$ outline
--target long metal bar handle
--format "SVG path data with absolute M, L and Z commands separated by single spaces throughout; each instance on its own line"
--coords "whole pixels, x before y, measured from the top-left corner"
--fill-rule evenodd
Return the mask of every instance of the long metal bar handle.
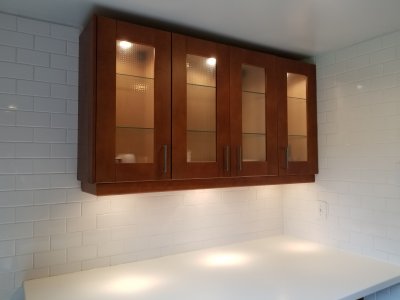
M 165 144 L 161 147 L 163 147 L 163 174 L 167 174 L 168 166 L 167 168 L 168 160 L 168 146 L 169 145 Z
M 241 171 L 242 171 L 242 146 L 238 146 L 238 170 Z
M 228 172 L 230 171 L 230 146 L 228 145 L 226 146 L 225 147 L 225 171 Z
M 285 155 L 286 165 L 286 169 L 290 168 L 289 167 L 289 146 L 286 146 L 285 149 Z

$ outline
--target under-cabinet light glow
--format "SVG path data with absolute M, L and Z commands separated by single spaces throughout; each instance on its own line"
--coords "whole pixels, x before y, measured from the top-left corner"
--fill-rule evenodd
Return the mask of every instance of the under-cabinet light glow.
M 206 266 L 213 267 L 228 267 L 244 265 L 248 263 L 250 259 L 249 258 L 249 257 L 243 254 L 237 253 L 218 253 L 216 254 L 212 254 L 208 255 L 204 258 L 203 262 Z
M 142 276 L 128 276 L 124 277 L 118 278 L 112 281 L 107 287 L 108 291 L 113 293 L 128 294 L 132 294 L 137 293 L 148 290 L 152 288 L 158 284 L 158 280 L 154 278 Z
M 208 58 L 206 61 L 207 65 L 214 67 L 216 64 L 216 58 L 212 57 Z
M 298 242 L 291 242 L 286 244 L 285 249 L 289 252 L 308 253 L 312 252 L 316 252 L 320 250 L 321 250 L 321 246 L 320 246 L 316 244 L 307 242 L 300 241 Z
M 11 109 L 14 110 L 18 108 L 14 105 L 8 105 L 8 109 Z
M 134 45 L 130 42 L 126 41 L 120 41 L 118 44 L 121 49 L 125 50 L 129 49 Z

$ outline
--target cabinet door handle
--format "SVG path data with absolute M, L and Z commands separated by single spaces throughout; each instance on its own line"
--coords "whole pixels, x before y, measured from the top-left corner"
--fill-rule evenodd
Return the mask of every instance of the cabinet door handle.
M 168 147 L 165 143 L 162 147 L 163 147 L 163 174 L 167 174 L 167 170 L 168 156 Z
M 242 171 L 242 146 L 238 146 L 238 158 L 237 156 L 238 162 L 238 170 L 241 171 Z
M 230 146 L 225 146 L 225 171 L 228 172 L 230 171 Z
M 289 146 L 286 146 L 285 149 L 285 169 L 288 169 L 289 167 Z

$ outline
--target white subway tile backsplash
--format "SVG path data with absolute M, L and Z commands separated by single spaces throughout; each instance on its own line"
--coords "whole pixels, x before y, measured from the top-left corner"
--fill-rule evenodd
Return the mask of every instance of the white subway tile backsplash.
M 49 276 L 49 268 L 45 267 L 46 268 L 37 268 L 29 270 L 23 271 L 15 272 L 15 286 L 18 287 L 22 285 L 23 281 L 28 280 L 40 278 Z
M 86 260 L 82 262 L 82 270 L 88 270 L 110 266 L 111 262 L 109 257 L 102 257 L 93 259 L 89 260 Z
M 63 55 L 55 54 L 51 54 L 51 61 L 50 65 L 52 68 L 65 70 L 74 71 L 78 71 L 78 58 L 76 57 Z
M 50 114 L 46 113 L 30 112 L 22 111 L 18 111 L 16 115 L 16 123 L 18 126 L 35 127 L 49 127 L 50 125 Z
M 18 17 L 17 20 L 17 29 L 20 33 L 21 32 L 38 35 L 43 35 L 48 36 L 50 33 L 50 25 L 46 22 L 45 22 Z
M 10 126 L 6 127 L 0 127 L 0 141 L 5 142 L 27 142 L 32 141 L 33 137 L 33 128 L 19 127 L 15 127 Z
M 64 264 L 66 261 L 66 250 L 54 250 L 54 251 L 35 253 L 34 256 L 34 264 L 35 268 L 39 268 L 52 266 L 55 265 Z
M 40 190 L 34 191 L 33 198 L 35 205 L 52 204 L 56 204 L 65 203 L 66 201 L 66 191 L 61 189 L 48 189 L 46 190 Z
M 66 130 L 64 129 L 43 128 L 42 128 L 34 128 L 34 142 L 41 143 L 61 143 L 65 142 L 66 138 Z
M 52 219 L 61 218 L 67 218 L 80 217 L 81 215 L 81 204 L 79 203 L 66 203 L 64 204 L 55 204 L 50 206 L 50 216 Z
M 1 13 L 0 14 L 0 28 L 11 30 L 15 31 L 17 28 L 17 19 L 15 16 L 7 14 Z
M 33 236 L 33 227 L 32 223 L 17 223 L 13 224 L 4 224 L 0 225 L 0 240 L 10 240 L 24 238 L 28 238 Z
M 76 28 L 61 25 L 55 24 L 51 24 L 51 36 L 58 39 L 63 39 L 74 42 L 78 42 L 79 41 L 79 37 L 80 31 Z
M 50 84 L 41 82 L 32 81 L 18 80 L 17 83 L 17 92 L 22 95 L 35 96 L 39 96 L 43 97 L 50 96 Z
M 11 126 L 15 125 L 16 121 L 16 114 L 14 111 L 4 110 L 0 110 L 0 125 L 4 125 Z
M 15 223 L 16 218 L 15 217 L 15 208 L 6 207 L 2 207 L 1 209 L 0 207 L 0 224 Z
M 9 257 L 19 253 L 16 253 L 16 250 L 15 241 L 1 241 L 0 244 L 0 257 Z
M 15 251 L 17 255 L 42 252 L 51 250 L 50 249 L 50 238 L 45 236 L 46 237 L 39 237 L 23 239 L 19 239 L 15 241 Z
M 16 256 L 0 258 L 0 272 L 4 272 L 11 271 L 13 272 L 18 271 L 31 269 L 33 266 L 33 255 L 19 255 L 21 256 Z
M 92 230 L 96 228 L 96 217 L 94 216 L 85 216 L 83 217 L 69 218 L 67 221 L 67 231 L 70 232 L 76 232 L 81 231 Z
M 72 86 L 56 84 L 52 84 L 51 87 L 51 96 L 55 98 L 70 99 L 77 99 L 78 97 L 78 90 L 77 86 Z
M 34 46 L 35 50 L 37 50 L 45 52 L 61 54 L 66 54 L 67 45 L 66 41 L 57 39 L 38 36 L 36 36 L 35 39 Z
M 50 63 L 50 55 L 47 53 L 42 52 L 33 50 L 19 49 L 17 51 L 17 62 L 31 65 L 35 66 L 39 66 L 48 67 Z
M 17 110 L 21 110 L 32 111 L 33 109 L 33 97 L 29 96 L 16 95 L 4 94 L 0 94 L 0 109 Z
M 82 233 L 80 232 L 76 232 L 74 233 L 69 233 L 58 235 L 51 236 L 51 248 L 52 250 L 59 249 L 66 249 L 72 247 L 77 247 L 82 245 Z
M 91 245 L 87 245 L 89 246 L 75 247 L 67 249 L 67 258 L 68 262 L 79 261 L 88 260 L 93 259 L 97 257 L 97 246 Z
M 34 222 L 34 235 L 35 237 L 42 236 L 47 236 L 65 233 L 66 231 L 66 221 L 65 219 L 62 219 L 58 220 L 50 220 L 40 221 Z
M 34 97 L 34 111 L 41 112 L 61 113 L 65 113 L 66 109 L 66 102 L 67 101 L 58 99 L 50 98 Z
M 17 207 L 16 210 L 16 221 L 19 222 L 47 220 L 49 219 L 49 206 L 45 205 L 42 205 L 38 206 L 31 206 Z
M 48 68 L 40 67 L 35 67 L 34 72 L 34 79 L 38 81 L 41 81 L 51 83 L 66 83 L 66 71 L 62 70 Z
M 371 54 L 371 62 L 372 64 L 377 63 L 382 63 L 394 60 L 396 59 L 396 48 L 394 47 L 389 47 L 391 48 L 386 48 L 382 50 L 375 52 Z
M 31 49 L 33 48 L 33 43 L 34 39 L 33 35 L 22 33 L 0 29 L 0 44 L 8 46 L 18 47 L 22 48 Z
M 71 174 L 65 173 L 67 174 L 53 174 L 50 179 L 52 189 L 53 188 L 73 188 L 80 187 L 80 183 L 77 179 L 75 174 Z
M 51 147 L 51 157 L 60 158 L 76 158 L 77 156 L 77 145 L 75 144 L 52 144 Z
M 50 268 L 50 276 L 55 276 L 64 274 L 69 273 L 78 272 L 82 270 L 81 267 L 81 262 L 75 262 L 73 263 L 68 263 L 64 264 L 52 265 Z
M 77 86 L 78 84 L 78 76 L 79 78 L 78 72 L 74 71 L 67 71 L 67 84 Z
M 43 173 L 64 173 L 66 169 L 66 163 L 64 159 L 51 159 L 45 158 L 47 159 L 34 159 L 33 162 L 33 173 L 38 174 Z
M 77 43 L 71 42 L 67 42 L 67 55 L 77 57 L 79 56 L 79 44 Z
M 0 61 L 6 61 L 15 62 L 16 60 L 17 54 L 17 50 L 15 47 L 11 47 L 5 46 L 0 45 Z
M 7 93 L 11 94 L 16 92 L 17 83 L 15 79 L 5 78 L 0 78 L 0 93 Z M 1 36 L 0 38 L 1 40 Z M 9 108 L 8 106 L 7 108 Z
M 20 79 L 26 79 L 28 80 L 33 79 L 33 67 L 28 65 L 12 63 L 10 62 L 0 62 L 0 77 L 4 77 Z
M 49 175 L 43 175 L 35 174 L 33 175 L 17 175 L 15 181 L 16 179 L 15 188 L 18 190 L 27 190 L 42 189 L 46 189 L 50 187 L 50 180 Z

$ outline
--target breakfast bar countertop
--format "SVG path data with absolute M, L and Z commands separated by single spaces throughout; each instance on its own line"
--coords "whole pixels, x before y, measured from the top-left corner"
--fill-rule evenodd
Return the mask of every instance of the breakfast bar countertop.
M 398 283 L 400 283 L 400 266 L 394 265 L 289 236 L 276 236 L 220 247 L 207 249 L 143 261 L 28 281 L 24 282 L 25 300 L 41 300 L 45 299 L 62 300 L 78 299 L 83 300 L 126 300 L 130 299 L 151 300 L 267 300 L 355 300 Z

